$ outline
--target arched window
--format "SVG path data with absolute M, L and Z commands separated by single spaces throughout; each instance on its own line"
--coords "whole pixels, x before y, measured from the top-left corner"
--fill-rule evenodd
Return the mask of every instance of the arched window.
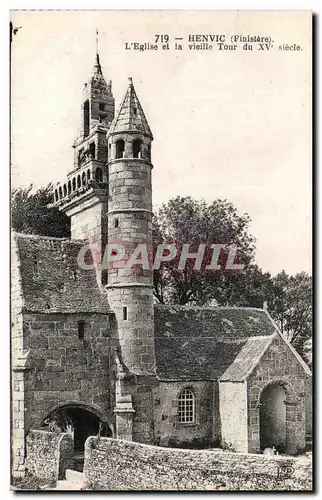
M 82 177 L 82 185 L 85 186 L 86 184 L 86 174 L 87 173 L 83 172 Z
M 193 392 L 189 389 L 184 389 L 179 393 L 178 400 L 178 413 L 179 423 L 195 423 L 195 396 Z
M 58 192 L 56 188 L 54 194 L 55 192 L 55 200 L 57 203 L 58 199 Z
M 91 173 L 89 169 L 87 171 L 87 181 L 89 182 L 91 177 Z
M 95 172 L 95 178 L 96 182 L 102 182 L 103 180 L 103 173 L 101 168 L 97 168 Z
M 62 188 L 60 185 L 59 189 L 58 193 L 59 191 L 59 198 L 61 199 L 63 196 L 62 192 Z
M 76 189 L 76 178 L 73 178 L 72 183 L 72 190 L 75 191 Z
M 68 181 L 68 195 L 72 194 L 71 193 L 71 181 Z
M 141 158 L 141 142 L 139 139 L 135 139 L 132 144 L 133 152 L 133 158 Z
M 116 158 L 123 158 L 124 154 L 125 147 L 125 143 L 124 140 L 118 140 L 116 143 Z
M 81 178 L 79 174 L 77 177 L 77 188 L 80 188 L 81 186 Z
M 64 196 L 67 196 L 67 187 L 65 183 L 63 187 Z

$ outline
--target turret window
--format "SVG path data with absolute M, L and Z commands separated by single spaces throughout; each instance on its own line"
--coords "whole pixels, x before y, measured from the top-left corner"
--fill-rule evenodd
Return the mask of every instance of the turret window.
M 66 184 L 64 184 L 63 189 L 64 196 L 67 196 L 67 188 Z
M 77 177 L 77 188 L 80 188 L 81 186 L 81 178 L 79 174 Z
M 68 195 L 72 194 L 71 193 L 71 181 L 68 181 Z
M 73 193 L 76 189 L 76 178 L 73 178 L 72 183 L 72 187 Z
M 82 177 L 82 185 L 85 186 L 86 186 L 86 174 L 87 173 L 83 172 Z
M 84 128 L 83 133 L 84 131 L 84 137 L 87 137 L 89 134 L 89 101 L 87 100 L 84 104 Z
M 141 144 L 142 144 L 140 140 L 136 139 L 137 140 L 134 140 L 132 145 L 133 151 L 133 158 L 141 158 Z
M 120 219 L 116 218 L 114 220 L 114 228 L 118 228 L 119 226 L 119 220 Z
M 123 307 L 123 320 L 127 320 L 127 307 L 125 307 L 127 306 Z
M 125 143 L 124 140 L 118 140 L 116 143 L 116 158 L 123 158 L 124 156 L 125 147 Z
M 93 142 L 92 141 L 89 145 L 89 153 L 90 159 L 95 159 L 95 155 L 96 151 L 95 143 Z
M 56 188 L 54 193 L 55 193 L 54 197 L 55 195 L 55 200 L 57 203 L 58 199 L 58 192 Z
M 101 183 L 99 182 L 103 182 L 103 173 L 101 168 L 97 168 L 95 172 L 95 178 L 96 182 Z
M 59 187 L 59 191 L 58 189 L 59 194 L 59 198 L 60 200 L 63 196 L 62 191 L 62 187 Z
M 85 321 L 81 320 L 79 321 L 78 322 L 78 336 L 80 340 L 84 340 L 85 336 Z
M 89 169 L 87 171 L 87 181 L 89 182 L 91 177 L 91 173 Z

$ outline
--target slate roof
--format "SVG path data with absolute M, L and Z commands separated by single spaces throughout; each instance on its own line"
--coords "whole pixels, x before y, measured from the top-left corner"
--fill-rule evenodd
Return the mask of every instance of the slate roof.
M 233 362 L 220 377 L 220 381 L 240 382 L 246 380 L 249 375 L 257 365 L 263 355 L 273 340 L 275 335 L 264 337 L 252 337 L 247 339 L 241 350 L 239 352 Z
M 30 312 L 71 313 L 83 312 L 88 313 L 109 313 L 107 297 L 97 284 L 95 270 L 83 270 L 77 266 L 77 255 L 83 244 L 81 241 L 72 241 L 68 239 L 54 238 L 14 233 L 14 238 L 17 250 L 23 296 L 23 309 Z
M 161 380 L 218 380 L 235 361 L 234 368 L 231 368 L 233 378 L 242 377 L 247 370 L 254 357 L 271 339 L 278 332 L 277 328 L 264 310 L 249 308 L 201 307 L 181 306 L 167 306 L 155 305 L 155 339 L 157 374 Z M 240 366 L 240 374 L 237 373 Z M 245 359 L 246 353 L 249 357 Z
M 127 90 L 116 115 L 109 130 L 109 134 L 120 132 L 139 132 L 147 134 L 153 139 L 153 136 L 144 113 L 141 105 L 135 91 L 131 77 L 129 80 L 129 85 Z

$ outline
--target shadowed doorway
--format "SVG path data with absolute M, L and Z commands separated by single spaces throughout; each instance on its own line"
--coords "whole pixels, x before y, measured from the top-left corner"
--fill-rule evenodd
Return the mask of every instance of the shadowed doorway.
M 272 449 L 273 445 L 279 453 L 285 452 L 286 448 L 286 404 L 285 406 L 286 395 L 283 388 L 277 383 L 268 386 L 261 394 L 260 403 L 260 448 L 262 450 L 268 447 Z
M 103 437 L 111 437 L 112 433 L 107 423 L 102 421 L 94 412 L 80 406 L 74 405 L 67 405 L 52 412 L 44 421 L 44 427 L 50 430 L 65 432 L 69 433 L 73 437 L 74 443 L 74 453 L 75 468 L 78 470 L 82 470 L 84 455 L 84 448 L 85 442 L 89 436 L 95 436 L 99 434 Z

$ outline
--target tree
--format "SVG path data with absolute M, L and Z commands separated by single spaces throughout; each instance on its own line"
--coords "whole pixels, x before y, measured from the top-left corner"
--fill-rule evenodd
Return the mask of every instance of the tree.
M 312 303 L 312 277 L 308 274 L 304 272 L 298 273 L 293 276 L 289 276 L 284 270 L 273 278 L 273 294 L 269 302 L 269 311 L 281 330 L 292 344 L 302 356 L 310 362 L 311 351 L 312 333 L 313 310 Z
M 70 237 L 70 222 L 69 218 L 55 207 L 49 208 L 47 205 L 52 202 L 52 185 L 50 184 L 45 187 L 39 189 L 33 193 L 33 184 L 25 188 L 12 189 L 11 218 L 11 226 L 15 231 L 30 234 L 34 234 L 46 236 L 61 237 Z
M 155 251 L 159 243 L 175 244 L 177 251 L 176 257 L 168 262 L 162 262 L 159 270 L 154 270 L 154 295 L 158 302 L 163 303 L 191 304 L 204 305 L 212 301 L 221 305 L 227 302 L 227 288 L 240 279 L 239 272 L 226 270 L 226 265 L 230 245 L 237 245 L 238 263 L 244 265 L 246 270 L 253 260 L 255 239 L 248 232 L 250 217 L 246 214 L 239 214 L 233 204 L 225 200 L 216 200 L 209 204 L 202 200 L 195 200 L 190 197 L 182 197 L 178 196 L 160 207 L 156 212 L 153 222 Z M 205 255 L 200 271 L 194 269 L 195 262 L 192 258 L 188 260 L 184 269 L 178 269 L 183 244 L 190 244 L 189 252 L 196 252 L 200 244 L 206 244 Z M 206 266 L 210 263 L 212 253 L 211 244 L 221 244 L 225 246 L 220 255 L 219 262 L 221 266 L 220 270 L 207 270 Z

